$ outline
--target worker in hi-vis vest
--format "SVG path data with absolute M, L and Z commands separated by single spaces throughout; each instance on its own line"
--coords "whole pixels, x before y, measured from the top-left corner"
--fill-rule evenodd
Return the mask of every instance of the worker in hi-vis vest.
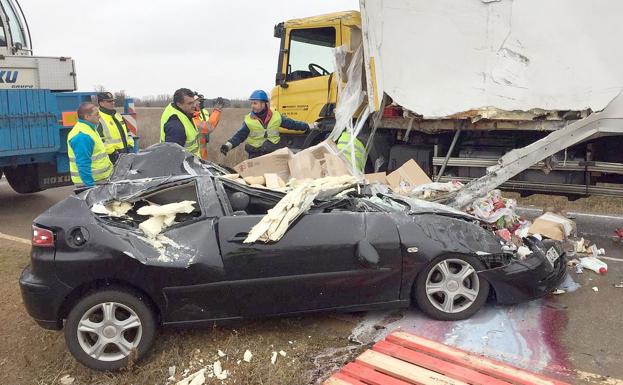
M 97 94 L 97 99 L 99 107 L 100 119 L 98 127 L 98 131 L 105 145 L 107 153 L 110 155 L 111 161 L 115 162 L 119 153 L 130 153 L 134 151 L 134 141 L 132 137 L 128 132 L 126 124 L 120 114 L 115 110 L 114 97 L 110 92 L 101 92 Z
M 207 161 L 208 151 L 208 146 L 210 133 L 214 131 L 219 123 L 223 105 L 223 99 L 219 97 L 214 102 L 214 107 L 211 115 L 209 111 L 205 106 L 206 100 L 202 94 L 196 94 L 196 101 L 195 110 L 193 114 L 193 122 L 194 122 L 199 134 L 199 143 L 201 158 Z
M 280 138 L 279 128 L 282 127 L 287 129 L 306 132 L 305 131 L 317 129 L 318 125 L 314 123 L 309 124 L 305 122 L 293 120 L 282 115 L 277 111 L 270 108 L 268 95 L 263 90 L 256 90 L 251 95 L 249 99 L 251 103 L 251 112 L 245 117 L 241 128 L 226 143 L 221 146 L 220 151 L 225 155 L 233 148 L 246 141 L 245 149 L 250 159 L 259 156 L 269 153 L 286 146 L 285 142 Z
M 354 148 L 355 162 L 352 161 L 352 153 L 350 148 L 348 145 L 351 140 L 351 134 L 345 130 L 338 139 L 337 143 L 337 147 L 347 160 L 353 167 L 361 172 L 364 172 L 366 161 L 366 153 L 365 146 L 359 139 L 355 137 L 353 142 Z
M 113 164 L 109 158 L 106 148 L 97 130 L 97 126 L 100 118 L 97 106 L 93 103 L 87 102 L 80 105 L 77 111 L 78 121 L 70 131 L 67 137 L 67 145 L 71 178 L 72 182 L 77 185 L 92 186 L 99 182 L 107 179 L 113 173 Z
M 160 142 L 169 142 L 176 143 L 185 148 L 186 151 L 200 158 L 199 133 L 192 119 L 195 109 L 196 104 L 195 93 L 189 89 L 185 88 L 181 88 L 176 90 L 173 96 L 173 102 L 167 105 L 162 114 L 160 124 Z

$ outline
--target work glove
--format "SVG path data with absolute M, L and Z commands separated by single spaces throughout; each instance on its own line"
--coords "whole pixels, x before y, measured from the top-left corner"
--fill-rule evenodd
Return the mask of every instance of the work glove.
M 317 122 L 314 122 L 309 124 L 309 130 L 312 131 L 319 130 L 320 128 Z
M 230 142 L 227 142 L 220 147 L 220 151 L 223 155 L 227 155 L 227 153 L 231 150 L 233 146 L 232 145 Z
M 225 103 L 224 99 L 220 97 L 217 97 L 214 102 L 214 109 L 220 110 L 224 107 L 224 103 Z

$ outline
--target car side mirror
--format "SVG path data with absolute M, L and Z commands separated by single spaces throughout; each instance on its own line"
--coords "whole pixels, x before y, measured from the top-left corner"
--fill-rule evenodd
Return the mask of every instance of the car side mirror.
M 359 241 L 356 246 L 356 256 L 358 260 L 364 267 L 371 268 L 377 268 L 380 261 L 380 257 L 378 253 L 372 244 L 368 241 L 364 239 Z

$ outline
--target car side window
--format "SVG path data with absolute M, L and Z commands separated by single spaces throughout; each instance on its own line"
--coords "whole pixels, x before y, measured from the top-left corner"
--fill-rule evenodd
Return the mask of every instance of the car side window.
M 233 184 L 222 183 L 225 194 L 225 199 L 223 199 L 228 206 L 230 215 L 238 216 L 245 215 L 264 215 L 279 202 L 281 197 L 273 197 L 268 194 L 263 194 L 260 192 L 255 192 L 250 188 L 238 188 Z
M 325 27 L 321 28 L 317 28 L 297 29 L 290 32 L 290 36 L 288 54 L 288 62 L 286 80 L 291 81 L 328 75 L 334 71 L 334 55 L 333 51 L 336 41 L 336 31 L 334 27 Z

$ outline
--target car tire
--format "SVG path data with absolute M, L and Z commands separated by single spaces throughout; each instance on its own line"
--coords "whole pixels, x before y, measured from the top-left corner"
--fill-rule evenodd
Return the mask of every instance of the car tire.
M 26 165 L 22 165 L 15 167 L 8 167 L 4 168 L 4 174 L 9 184 L 14 191 L 21 194 L 27 194 L 42 191 L 42 189 L 39 185 L 37 170 L 37 165 L 33 164 Z
M 137 360 L 143 357 L 150 349 L 155 337 L 156 325 L 154 314 L 149 305 L 141 296 L 122 289 L 107 289 L 90 294 L 78 301 L 68 314 L 64 329 L 64 333 L 67 346 L 72 355 L 82 364 L 94 370 L 109 371 L 119 370 L 127 365 L 130 356 Z
M 477 271 L 481 271 L 486 268 L 477 258 L 470 256 L 445 256 L 436 258 L 427 265 L 417 276 L 413 289 L 412 297 L 422 311 L 430 317 L 439 320 L 453 321 L 469 318 L 479 310 L 485 303 L 489 295 L 490 285 L 484 278 L 478 276 Z

